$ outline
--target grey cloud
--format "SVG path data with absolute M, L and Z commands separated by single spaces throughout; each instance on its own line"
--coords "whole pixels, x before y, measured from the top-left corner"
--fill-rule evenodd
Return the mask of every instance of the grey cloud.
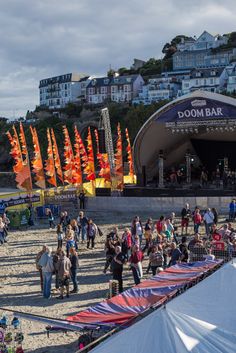
M 160 57 L 163 45 L 177 34 L 198 35 L 205 29 L 215 33 L 225 33 L 235 30 L 235 15 L 236 5 L 235 0 L 142 0 L 122 0 L 118 1 L 110 0 L 39 0 L 35 1 L 25 0 L 0 0 L 0 19 L 1 23 L 0 32 L 1 43 L 0 52 L 0 115 L 9 110 L 8 116 L 12 115 L 13 105 L 23 114 L 28 108 L 33 109 L 38 100 L 38 81 L 42 78 L 73 71 L 83 72 L 90 74 L 105 74 L 110 64 L 115 68 L 122 66 L 130 66 L 134 57 L 145 59 L 152 57 Z

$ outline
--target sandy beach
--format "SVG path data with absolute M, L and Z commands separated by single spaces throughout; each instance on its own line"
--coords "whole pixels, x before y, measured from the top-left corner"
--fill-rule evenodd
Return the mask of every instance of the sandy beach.
M 39 274 L 35 266 L 35 259 L 36 255 L 41 249 L 42 245 L 46 243 L 56 249 L 56 231 L 47 229 L 47 223 L 38 225 L 26 230 L 10 232 L 8 238 L 8 243 L 0 247 L 0 262 L 1 266 L 0 281 L 0 306 L 24 312 L 37 314 L 55 318 L 64 318 L 69 315 L 74 314 L 106 298 L 108 293 L 110 274 L 103 275 L 102 271 L 104 266 L 105 253 L 104 252 L 104 237 L 96 237 L 96 248 L 93 250 L 87 250 L 85 244 L 81 245 L 79 251 L 79 255 L 80 267 L 78 275 L 79 283 L 79 293 L 71 295 L 69 299 L 60 300 L 56 299 L 56 295 L 49 299 L 44 299 L 40 292 Z M 25 352 L 44 353 L 54 352 L 63 353 L 75 352 L 77 348 L 78 333 L 51 333 L 48 339 L 46 333 L 45 324 L 31 321 L 21 320 L 22 324 L 22 328 L 25 338 L 23 345 Z M 126 264 L 124 275 L 124 287 L 127 288 L 134 284 L 131 272 Z M 112 227 L 112 225 L 102 225 L 102 231 L 106 234 Z M 55 285 L 55 276 L 53 279 L 53 288 Z M 122 228 L 126 225 L 123 223 Z M 13 315 L 9 315 L 10 319 Z

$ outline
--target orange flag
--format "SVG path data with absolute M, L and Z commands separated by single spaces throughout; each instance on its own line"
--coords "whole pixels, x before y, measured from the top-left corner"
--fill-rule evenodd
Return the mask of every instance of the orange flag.
M 87 162 L 87 166 L 86 166 L 84 171 L 87 175 L 86 179 L 89 181 L 95 180 L 96 179 L 94 161 L 94 156 L 93 149 L 91 131 L 89 126 L 88 130 L 87 143 L 87 147 L 88 155 L 87 153 L 88 158 Z
M 123 162 L 122 143 L 122 139 L 120 126 L 119 122 L 117 128 L 118 137 L 116 146 L 115 161 L 115 171 L 117 182 L 117 189 L 122 190 L 123 190 L 123 183 L 124 185 L 123 178 Z
M 130 141 L 128 130 L 127 127 L 125 130 L 127 143 L 127 147 L 126 149 L 128 156 L 129 171 L 129 175 L 132 179 L 133 181 L 134 179 L 134 167 L 132 154 L 132 150 L 131 146 Z
M 75 175 L 75 184 L 78 185 L 82 185 L 82 171 L 81 166 L 80 149 L 80 135 L 76 126 L 74 128 L 75 139 L 74 148 L 75 149 L 74 162 L 76 172 Z
M 32 128 L 32 126 L 30 126 L 30 129 L 32 137 L 34 150 L 34 157 L 32 161 L 33 172 L 35 175 L 35 184 L 41 188 L 44 189 L 46 188 L 46 184 L 45 180 L 43 163 L 42 159 L 41 154 L 36 128 Z
M 46 174 L 49 178 L 47 179 L 48 183 L 54 186 L 55 187 L 57 187 L 57 183 L 55 169 L 53 153 L 51 137 L 49 128 L 47 128 L 47 137 L 48 141 L 47 156 L 48 157 L 46 161 L 45 159 L 45 168 Z
M 99 150 L 99 142 L 98 133 L 97 129 L 94 130 L 95 134 L 97 149 L 97 159 L 99 163 L 100 168 L 99 175 L 100 177 L 105 179 L 105 181 L 111 181 L 110 165 L 107 153 L 101 154 Z
M 73 152 L 70 138 L 67 127 L 65 125 L 63 128 L 64 138 L 65 136 L 64 143 L 64 156 L 65 160 L 64 173 L 64 182 L 74 185 L 74 181 L 73 178 L 75 173 L 74 156 Z
M 13 166 L 13 170 L 16 175 L 16 179 L 17 187 L 18 188 L 25 191 L 32 191 L 32 183 L 30 169 L 29 165 L 27 148 L 24 135 L 23 127 L 21 127 L 21 131 L 22 139 L 23 137 L 25 143 L 24 146 L 24 152 L 27 158 L 24 162 L 23 160 L 22 153 L 20 143 L 17 132 L 15 128 L 15 126 L 13 126 L 13 137 L 8 130 L 7 135 L 11 145 L 11 150 L 10 154 L 11 154 L 15 162 L 15 165 Z M 23 130 L 23 135 L 22 133 Z
M 55 136 L 54 131 L 55 130 L 51 129 L 52 140 L 53 150 L 54 159 L 54 163 L 57 173 L 58 177 L 63 184 L 64 184 L 63 175 L 62 167 L 61 166 L 61 162 L 60 160 L 58 148 Z

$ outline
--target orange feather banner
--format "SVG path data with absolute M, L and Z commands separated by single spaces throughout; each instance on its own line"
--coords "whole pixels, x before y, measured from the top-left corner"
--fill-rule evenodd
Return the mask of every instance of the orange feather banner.
M 63 127 L 64 139 L 64 156 L 65 160 L 64 173 L 64 182 L 65 182 L 72 185 L 74 184 L 74 173 L 75 175 L 74 155 L 70 138 L 67 127 L 65 126 Z
M 128 130 L 126 127 L 125 131 L 126 135 L 127 147 L 126 149 L 128 157 L 126 158 L 128 158 L 129 170 L 129 175 L 133 181 L 134 183 L 134 167 L 132 154 L 132 150 L 131 146 L 130 141 Z
M 57 143 L 54 131 L 55 130 L 51 129 L 52 142 L 52 146 L 54 158 L 54 162 L 55 168 L 56 169 L 59 180 L 64 184 L 63 175 L 63 173 L 60 159 L 59 154 Z
M 81 159 L 80 156 L 80 135 L 76 126 L 74 126 L 75 143 L 74 144 L 75 153 L 74 158 L 74 164 L 76 173 L 75 174 L 75 183 L 78 185 L 82 185 L 83 180 L 82 179 Z
M 117 189 L 119 190 L 123 190 L 124 181 L 123 162 L 122 143 L 122 139 L 120 125 L 118 122 L 117 131 L 118 136 L 116 145 L 115 162 L 115 171 L 117 183 Z
M 12 136 L 8 130 L 7 135 L 11 145 L 11 150 L 10 154 L 11 154 L 15 162 L 14 167 L 13 165 L 13 170 L 16 175 L 16 179 L 17 187 L 18 188 L 25 191 L 32 191 L 32 182 L 30 168 L 29 164 L 27 147 L 24 134 L 23 128 L 21 125 L 21 138 L 23 139 L 24 147 L 24 153 L 26 157 L 26 161 L 23 161 L 23 158 L 20 143 L 17 132 L 15 126 L 13 126 L 13 134 Z
M 31 132 L 34 150 L 34 157 L 31 163 L 32 165 L 33 170 L 32 170 L 35 175 L 34 177 L 35 179 L 35 184 L 39 187 L 43 189 L 47 188 L 46 187 L 46 183 L 44 173 L 43 161 L 42 160 L 39 142 L 37 133 L 36 128 L 32 128 L 32 126 L 30 126 L 30 130 Z
M 86 166 L 84 171 L 87 175 L 87 180 L 91 181 L 96 179 L 94 161 L 94 156 L 93 149 L 91 131 L 89 126 L 88 130 L 87 143 L 87 149 L 88 153 L 87 155 L 88 157 L 87 166 Z
M 57 183 L 56 176 L 54 160 L 53 153 L 51 137 L 49 128 L 47 128 L 47 137 L 48 141 L 47 154 L 47 158 L 45 161 L 45 168 L 46 174 L 49 178 L 47 179 L 48 183 L 54 186 L 55 187 L 57 187 Z
M 97 149 L 97 159 L 99 163 L 100 168 L 99 175 L 100 177 L 105 179 L 105 181 L 111 182 L 110 162 L 109 164 L 108 154 L 106 153 L 100 153 L 99 144 L 98 132 L 96 128 L 94 132 L 95 134 Z
M 91 181 L 96 179 L 96 177 L 94 169 L 94 163 L 93 166 L 92 170 L 91 168 L 91 160 L 89 164 L 89 157 L 87 153 L 83 142 L 78 130 L 77 129 L 76 138 L 77 140 L 79 145 L 80 155 L 81 156 L 83 171 L 85 175 L 86 173 L 86 180 Z M 90 139 L 89 145 L 91 146 L 89 148 L 91 149 L 92 144 L 92 140 Z M 91 156 L 90 157 L 91 159 Z

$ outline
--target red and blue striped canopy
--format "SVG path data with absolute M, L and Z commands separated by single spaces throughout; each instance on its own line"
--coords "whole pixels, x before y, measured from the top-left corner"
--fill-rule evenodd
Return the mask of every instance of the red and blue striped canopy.
M 153 306 L 159 306 L 168 300 L 172 296 L 176 294 L 177 290 L 183 288 L 187 285 L 192 283 L 201 276 L 214 268 L 220 264 L 223 260 L 217 260 L 213 261 L 208 260 L 192 263 L 183 263 L 175 265 L 169 268 L 148 280 L 143 281 L 141 284 L 137 285 L 112 298 L 101 302 L 96 305 L 67 318 L 73 325 L 83 327 L 89 327 L 89 325 L 106 326 L 112 327 L 119 325 L 127 325 L 139 315 Z

